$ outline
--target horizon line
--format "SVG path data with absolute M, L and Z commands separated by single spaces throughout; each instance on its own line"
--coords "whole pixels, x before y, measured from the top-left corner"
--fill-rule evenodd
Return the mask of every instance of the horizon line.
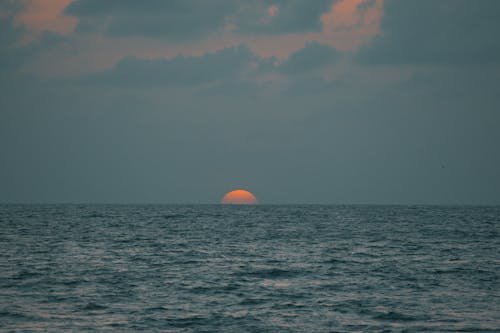
M 0 202 L 0 205 L 69 205 L 104 205 L 125 206 L 129 205 L 144 206 L 150 205 L 163 206 L 186 206 L 190 205 L 211 206 L 292 206 L 296 205 L 313 206 L 477 206 L 475 207 L 481 206 L 485 207 L 490 206 L 500 206 L 500 203 L 309 203 L 306 202 L 302 203 L 287 203 L 283 202 L 269 203 L 243 204 L 206 203 L 172 202 L 121 202 L 123 203 L 117 202 Z

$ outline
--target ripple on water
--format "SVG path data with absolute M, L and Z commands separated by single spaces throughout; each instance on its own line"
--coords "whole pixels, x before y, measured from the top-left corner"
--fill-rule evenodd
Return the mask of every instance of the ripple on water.
M 195 206 L 18 205 L 0 205 L 0 332 L 90 332 L 160 331 L 165 332 L 333 332 L 366 331 L 387 332 L 500 331 L 499 292 L 500 207 L 352 206 L 272 206 L 232 207 L 203 205 Z

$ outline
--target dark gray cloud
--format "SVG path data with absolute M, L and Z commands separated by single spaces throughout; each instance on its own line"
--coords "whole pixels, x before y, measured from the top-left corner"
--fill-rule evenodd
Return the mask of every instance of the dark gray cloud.
M 178 56 L 172 59 L 141 59 L 133 57 L 127 57 L 118 62 L 112 69 L 88 76 L 82 79 L 84 83 L 91 84 L 136 87 L 146 87 L 162 85 L 179 86 L 194 86 L 205 83 L 223 80 L 237 80 L 246 70 L 253 70 L 249 66 L 253 63 L 258 64 L 259 59 L 247 46 L 241 45 L 237 47 L 226 48 L 213 53 L 208 53 L 198 57 Z
M 145 2 L 132 0 L 110 0 L 106 1 L 94 0 L 78 0 L 73 2 L 66 8 L 65 14 L 78 16 L 81 20 L 77 30 L 103 29 L 106 34 L 120 36 L 129 36 L 133 35 L 153 37 L 161 37 L 176 40 L 198 38 L 223 27 L 226 16 L 235 11 L 236 4 L 227 0 L 202 1 L 188 0 L 173 0 L 169 1 L 153 0 Z
M 65 13 L 79 17 L 80 23 L 76 30 L 83 31 L 102 29 L 106 34 L 120 36 L 129 36 L 134 35 L 152 37 L 159 37 L 174 40 L 183 40 L 203 37 L 208 34 L 221 30 L 228 23 L 234 23 L 237 32 L 244 33 L 292 33 L 322 30 L 321 15 L 329 9 L 334 0 L 320 0 L 312 2 L 297 0 L 290 1 L 278 0 L 270 1 L 266 0 L 254 1 L 217 0 L 207 1 L 185 0 L 175 0 L 169 1 L 155 0 L 144 2 L 129 0 L 109 0 L 105 1 L 95 0 L 76 0 L 67 7 Z M 268 9 L 272 6 L 277 6 L 276 16 L 268 17 Z
M 339 54 L 336 50 L 328 46 L 313 42 L 306 44 L 303 48 L 292 54 L 283 64 L 278 64 L 276 58 L 262 58 L 255 54 L 245 45 L 241 45 L 198 56 L 185 56 L 179 55 L 172 59 L 142 59 L 134 57 L 126 57 L 119 61 L 113 68 L 78 79 L 78 81 L 88 84 L 106 85 L 121 87 L 137 87 L 170 86 L 191 87 L 207 83 L 215 83 L 210 87 L 206 87 L 205 92 L 210 91 L 214 92 L 225 90 L 234 94 L 238 94 L 238 88 L 243 86 L 257 88 L 257 84 L 244 80 L 257 78 L 259 75 L 272 73 L 277 71 L 284 74 L 293 75 L 304 73 L 314 75 L 314 70 L 320 69 L 333 64 L 338 60 Z M 332 85 L 322 79 L 310 78 L 309 82 L 315 82 L 307 91 L 312 92 L 313 87 L 324 89 Z M 294 87 L 304 87 L 309 84 L 294 81 Z
M 5 2 L 0 2 L 0 46 L 5 47 L 10 45 L 17 40 L 17 39 L 25 30 L 21 27 L 14 27 L 13 21 L 15 16 L 23 7 L 20 3 L 18 3 L 7 1 L 3 1 Z
M 24 62 L 25 54 L 26 53 L 22 47 L 16 47 L 15 43 L 19 41 L 26 32 L 22 26 L 15 26 L 14 19 L 17 12 L 23 8 L 21 5 L 13 2 L 4 2 L 0 4 L 0 11 L 3 15 L 0 15 L 0 70 L 3 76 L 10 74 L 16 71 L 20 65 Z
M 323 27 L 320 19 L 322 15 L 330 9 L 334 0 L 317 0 L 313 1 L 291 0 L 264 0 L 262 1 L 242 1 L 238 11 L 234 18 L 237 31 L 241 33 L 264 33 L 268 34 L 297 33 L 315 31 L 321 31 Z M 268 12 L 272 5 L 276 7 L 275 16 L 270 17 Z
M 363 14 L 365 14 L 368 10 L 374 8 L 372 7 L 376 6 L 376 0 L 364 0 L 363 2 L 359 3 L 356 9 L 358 13 Z
M 406 1 L 388 0 L 384 2 L 384 13 L 381 24 L 382 35 L 378 36 L 367 46 L 361 50 L 358 56 L 360 61 L 367 63 L 475 63 L 496 62 L 500 61 L 500 39 L 497 34 L 500 29 L 500 1 L 492 0 L 471 1 L 467 0 L 410 0 Z
M 286 61 L 281 64 L 279 68 L 281 72 L 289 74 L 301 73 L 320 68 L 333 64 L 339 59 L 340 55 L 334 48 L 315 42 L 311 42 L 306 44 L 303 48 L 290 55 Z
M 41 52 L 68 40 L 66 38 L 55 33 L 49 32 L 43 32 L 35 40 L 28 43 L 22 42 L 22 38 L 27 36 L 28 32 L 24 26 L 15 23 L 15 17 L 18 12 L 24 8 L 21 4 L 13 2 L 0 3 L 0 11 L 3 15 L 0 15 L 0 71 L 1 73 L 0 80 L 10 80 L 12 75 L 15 75 L 21 67 Z

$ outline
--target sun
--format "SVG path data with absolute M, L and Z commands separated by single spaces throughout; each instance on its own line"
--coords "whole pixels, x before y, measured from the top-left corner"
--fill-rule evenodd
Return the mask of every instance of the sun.
M 232 191 L 225 194 L 221 201 L 222 204 L 244 204 L 249 205 L 258 203 L 257 202 L 257 200 L 255 196 L 250 192 L 245 190 L 238 189 L 233 191 Z

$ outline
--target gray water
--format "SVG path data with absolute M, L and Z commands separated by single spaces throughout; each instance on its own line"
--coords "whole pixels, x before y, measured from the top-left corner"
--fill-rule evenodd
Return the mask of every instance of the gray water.
M 2 205 L 0 212 L 0 332 L 126 332 L 134 331 L 161 332 L 340 332 L 363 331 L 387 332 L 500 331 L 500 207 L 363 206 L 232 206 L 210 205 L 175 206 L 121 205 Z

